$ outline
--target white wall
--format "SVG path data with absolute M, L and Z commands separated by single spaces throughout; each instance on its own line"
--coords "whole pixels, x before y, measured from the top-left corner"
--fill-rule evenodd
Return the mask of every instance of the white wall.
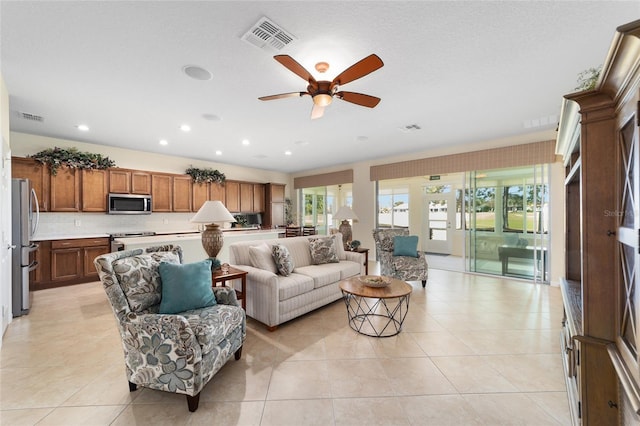
M 0 153 L 1 157 L 0 164 L 0 317 L 0 334 L 3 335 L 12 318 L 11 285 L 12 272 L 11 269 L 11 260 L 12 252 L 8 248 L 11 244 L 11 164 L 10 159 L 11 155 L 10 144 L 9 119 L 9 96 L 4 81 L 0 74 Z M 0 350 L 2 346 L 2 341 L 0 338 Z

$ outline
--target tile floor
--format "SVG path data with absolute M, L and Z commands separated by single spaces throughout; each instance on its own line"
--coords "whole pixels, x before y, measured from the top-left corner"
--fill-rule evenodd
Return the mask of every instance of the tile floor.
M 130 394 L 125 377 L 121 346 L 112 314 L 99 282 L 34 292 L 31 314 L 14 320 L 5 333 L 0 358 L 0 425 L 13 425 L 339 425 L 570 425 L 559 346 L 562 306 L 559 288 L 503 279 L 432 269 L 426 290 L 415 282 L 404 330 L 398 336 L 380 339 L 358 335 L 347 326 L 345 306 L 341 300 L 286 324 L 271 333 L 251 319 L 241 361 L 230 360 L 202 392 L 198 412 L 189 414 L 184 396 L 143 389 Z

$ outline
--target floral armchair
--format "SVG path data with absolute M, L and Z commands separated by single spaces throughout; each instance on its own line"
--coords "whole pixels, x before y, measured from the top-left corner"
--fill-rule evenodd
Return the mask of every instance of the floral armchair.
M 392 228 L 390 229 L 377 229 L 373 230 L 373 236 L 375 243 L 377 255 L 380 262 L 380 273 L 384 276 L 388 276 L 407 281 L 421 281 L 423 288 L 426 287 L 426 282 L 428 278 L 428 265 L 424 253 L 418 250 L 416 253 L 418 257 L 406 256 L 394 256 L 394 236 L 409 236 L 409 230 L 406 228 Z
M 159 267 L 160 262 L 182 263 L 182 249 L 178 246 L 167 245 L 160 247 L 115 252 L 97 257 L 94 263 L 116 318 L 123 346 L 126 370 L 130 391 L 135 391 L 138 385 L 157 390 L 186 394 L 189 411 L 197 411 L 200 392 L 219 369 L 234 355 L 236 360 L 240 359 L 242 348 L 246 335 L 246 318 L 233 290 L 226 287 L 213 287 L 217 304 L 206 308 L 196 309 L 177 314 L 158 314 L 162 294 Z

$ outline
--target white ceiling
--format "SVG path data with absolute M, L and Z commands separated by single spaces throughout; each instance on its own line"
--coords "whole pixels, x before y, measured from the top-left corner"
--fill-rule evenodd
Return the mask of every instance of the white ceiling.
M 1 0 L 1 71 L 10 95 L 11 127 L 14 131 L 285 172 L 296 172 L 344 163 L 407 154 L 456 145 L 465 145 L 547 130 L 553 135 L 562 96 L 574 90 L 578 72 L 602 64 L 617 26 L 639 18 L 640 2 L 544 2 L 538 1 L 456 2 L 398 1 L 367 2 L 161 1 L 13 2 Z M 259 102 L 259 96 L 305 90 L 307 83 L 271 58 L 275 54 L 289 54 L 318 78 L 327 80 L 373 52 L 386 63 L 381 69 L 341 88 L 383 98 L 374 110 L 336 100 L 319 120 L 310 120 L 312 100 L 308 97 Z M 295 36 L 296 40 L 278 52 L 264 51 L 241 40 L 244 33 L 264 15 Z M 182 72 L 184 65 L 199 65 L 214 74 L 210 81 L 197 81 Z M 327 61 L 332 65 L 323 79 L 313 70 L 315 62 Z M 43 123 L 23 119 L 19 112 L 44 116 Z M 75 126 L 83 122 L 91 131 L 81 133 Z M 178 129 L 184 122 L 193 128 L 188 134 Z M 217 115 L 220 121 L 205 120 L 202 114 Z M 406 127 L 416 124 L 422 129 L 406 131 Z M 158 145 L 160 139 L 167 139 L 168 146 Z

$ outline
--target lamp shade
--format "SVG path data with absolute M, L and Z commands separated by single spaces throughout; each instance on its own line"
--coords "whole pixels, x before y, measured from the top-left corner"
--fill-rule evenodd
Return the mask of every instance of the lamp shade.
M 333 216 L 334 219 L 339 220 L 358 220 L 357 216 L 351 208 L 347 206 L 343 206 L 338 209 L 338 210 Z
M 215 223 L 236 222 L 236 220 L 227 209 L 221 201 L 217 200 L 207 200 L 190 221 L 198 223 Z

